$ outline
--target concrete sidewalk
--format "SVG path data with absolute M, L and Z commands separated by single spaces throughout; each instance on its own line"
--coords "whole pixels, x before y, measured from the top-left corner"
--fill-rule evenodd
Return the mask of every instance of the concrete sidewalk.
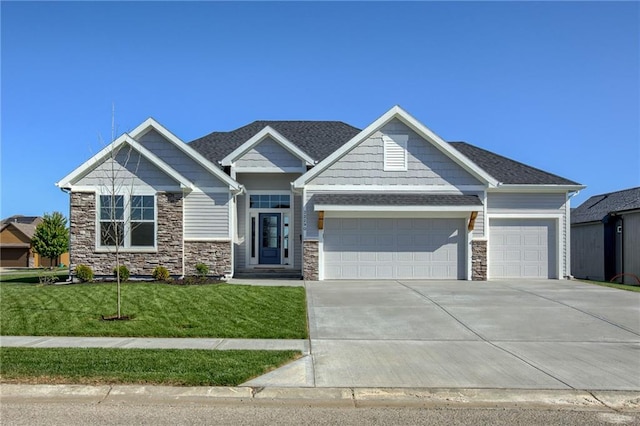
M 39 336 L 0 336 L 0 347 L 30 347 L 39 348 L 72 347 L 78 348 L 82 347 L 125 348 L 162 349 L 193 349 L 226 350 L 294 350 L 300 351 L 305 355 L 309 354 L 309 341 L 302 339 L 297 340 L 289 339 L 236 339 L 214 338 L 142 338 L 120 337 L 61 337 Z

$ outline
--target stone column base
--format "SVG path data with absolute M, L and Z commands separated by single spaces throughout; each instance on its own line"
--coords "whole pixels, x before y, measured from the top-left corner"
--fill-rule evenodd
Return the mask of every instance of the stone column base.
M 310 240 L 305 240 L 303 243 L 303 279 L 311 281 L 318 281 L 319 277 L 319 245 L 318 241 Z
M 472 257 L 472 280 L 477 281 L 487 281 L 487 240 L 472 240 Z

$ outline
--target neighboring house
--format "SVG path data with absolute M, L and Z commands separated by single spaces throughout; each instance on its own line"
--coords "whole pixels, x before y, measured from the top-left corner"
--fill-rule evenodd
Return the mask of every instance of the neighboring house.
M 571 211 L 571 230 L 572 238 L 571 245 L 572 273 L 575 277 L 603 281 L 609 281 L 620 274 L 628 274 L 623 276 L 623 282 L 627 284 L 640 284 L 636 277 L 640 277 L 640 187 L 610 193 L 592 196 L 582 204 Z
M 44 267 L 57 266 L 62 263 L 68 266 L 69 262 L 69 254 L 65 253 L 56 259 L 51 260 L 47 258 L 43 258 L 33 251 L 31 244 L 37 225 L 43 220 L 42 217 L 15 215 L 3 220 L 0 229 L 0 267 Z
M 197 262 L 207 263 L 213 273 L 230 276 L 241 272 L 261 270 L 294 271 L 309 279 L 437 279 L 562 278 L 569 275 L 569 195 L 583 188 L 580 184 L 523 164 L 463 142 L 447 143 L 397 105 L 362 130 L 337 121 L 257 121 L 229 132 L 215 132 L 186 144 L 151 118 L 118 139 L 56 184 L 70 194 L 71 265 L 88 264 L 99 274 L 110 275 L 113 267 L 113 242 L 108 227 L 114 170 L 118 173 L 116 211 L 124 239 L 121 252 L 132 274 L 149 275 L 157 264 L 166 266 L 173 275 L 194 274 Z

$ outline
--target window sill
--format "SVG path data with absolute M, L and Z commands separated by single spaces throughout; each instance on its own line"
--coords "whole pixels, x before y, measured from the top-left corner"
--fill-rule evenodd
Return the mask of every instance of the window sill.
M 158 251 L 156 247 L 122 247 L 119 249 L 119 253 L 157 253 Z M 95 252 L 98 253 L 115 253 L 115 247 L 96 247 Z

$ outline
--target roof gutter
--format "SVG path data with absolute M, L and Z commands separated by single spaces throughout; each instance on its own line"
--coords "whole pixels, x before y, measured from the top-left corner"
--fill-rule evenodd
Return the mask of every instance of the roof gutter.
M 578 192 L 587 186 L 577 184 L 573 185 L 548 185 L 544 184 L 540 185 L 534 184 L 502 184 L 493 188 L 489 186 L 488 191 L 513 192 Z

